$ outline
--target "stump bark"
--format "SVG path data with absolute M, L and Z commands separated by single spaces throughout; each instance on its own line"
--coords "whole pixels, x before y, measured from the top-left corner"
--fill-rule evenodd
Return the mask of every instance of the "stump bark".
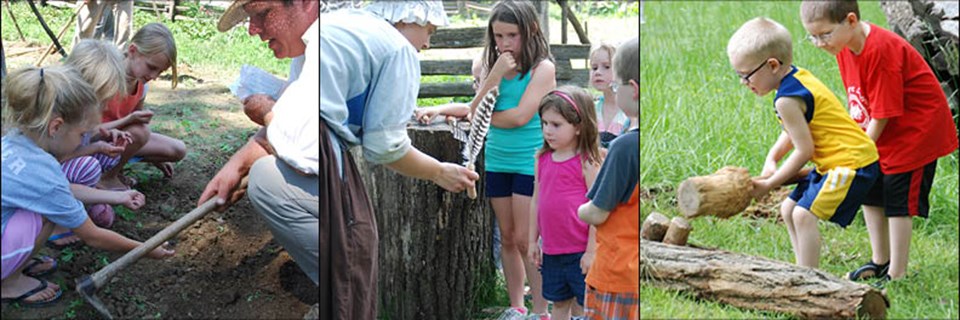
M 641 239 L 640 262 L 641 285 L 651 285 L 661 288 L 688 292 L 698 297 L 717 301 L 742 308 L 787 313 L 803 318 L 842 318 L 867 317 L 875 319 L 885 318 L 888 302 L 881 292 L 870 286 L 845 280 L 818 270 L 763 258 L 717 250 L 709 250 L 664 244 Z
M 659 241 L 663 240 L 669 226 L 669 219 L 665 216 L 657 212 L 652 212 L 644 221 L 641 230 L 641 238 L 653 241 Z
M 750 194 L 752 184 L 748 170 L 744 168 L 727 166 L 710 175 L 690 178 L 682 182 L 678 187 L 677 196 L 678 207 L 685 217 L 690 219 L 705 215 L 712 215 L 722 218 L 727 218 L 741 212 L 749 205 L 752 198 Z
M 483 287 L 496 285 L 496 273 L 492 258 L 492 211 L 487 202 L 468 199 L 466 192 L 450 193 L 431 182 L 406 177 L 381 165 L 374 165 L 362 159 L 358 146 L 351 151 L 363 177 L 365 186 L 374 208 L 379 234 L 379 270 L 378 277 L 379 313 L 393 319 L 466 319 L 474 307 L 471 303 Z M 462 163 L 460 142 L 453 138 L 448 124 L 439 123 L 429 126 L 411 125 L 407 131 L 414 147 L 442 162 Z M 483 160 L 478 158 L 476 171 L 481 175 L 476 187 L 483 199 Z

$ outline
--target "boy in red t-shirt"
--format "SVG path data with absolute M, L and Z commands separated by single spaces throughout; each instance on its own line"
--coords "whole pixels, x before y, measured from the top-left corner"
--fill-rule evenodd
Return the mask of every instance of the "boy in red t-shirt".
M 810 35 L 809 39 L 820 48 L 836 56 L 842 79 L 848 95 L 848 108 L 852 117 L 876 143 L 879 153 L 882 174 L 870 192 L 863 206 L 864 215 L 871 242 L 873 260 L 847 275 L 852 280 L 880 277 L 882 282 L 902 278 L 906 272 L 912 227 L 912 217 L 917 216 L 927 218 L 929 210 L 929 197 L 938 158 L 949 154 L 958 148 L 958 138 L 945 95 L 932 71 L 920 54 L 906 41 L 897 35 L 874 24 L 862 22 L 856 1 L 804 1 L 800 9 L 802 24 Z

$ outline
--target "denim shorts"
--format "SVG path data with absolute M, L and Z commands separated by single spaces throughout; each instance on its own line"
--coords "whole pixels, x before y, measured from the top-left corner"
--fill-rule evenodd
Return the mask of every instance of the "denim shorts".
M 518 194 L 526 196 L 532 196 L 533 192 L 533 187 L 534 177 L 530 175 L 519 174 L 515 173 L 509 173 L 489 172 L 485 173 L 486 177 L 485 181 L 486 191 L 485 195 L 489 198 L 504 197 L 509 197 L 513 194 Z
M 583 253 L 573 253 L 571 254 L 552 255 L 544 254 L 541 268 L 542 280 L 542 294 L 545 299 L 554 302 L 567 300 L 575 297 L 578 304 L 583 305 L 585 292 L 585 275 L 581 272 L 580 263 Z

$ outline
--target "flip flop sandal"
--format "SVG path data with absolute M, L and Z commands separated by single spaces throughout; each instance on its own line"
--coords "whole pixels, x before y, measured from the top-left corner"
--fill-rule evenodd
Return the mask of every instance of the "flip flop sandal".
M 21 306 L 33 308 L 44 307 L 48 306 L 60 300 L 63 292 L 62 288 L 58 289 L 55 296 L 50 300 L 34 302 L 27 302 L 23 300 L 44 290 L 48 287 L 48 282 L 43 279 L 36 279 L 40 281 L 40 285 L 18 297 L 14 298 L 3 298 L 2 301 L 4 303 L 19 303 Z
M 27 276 L 31 277 L 36 278 L 50 274 L 55 273 L 58 269 L 58 264 L 57 260 L 48 256 L 32 257 L 31 262 L 23 268 L 22 273 Z M 50 261 L 54 263 L 49 269 L 37 272 L 31 272 L 30 270 L 34 267 Z
M 76 247 L 80 246 L 82 241 L 77 241 L 72 243 L 61 245 L 52 242 L 58 240 L 71 236 L 75 234 L 71 231 L 51 236 L 44 244 L 49 248 L 57 250 L 61 250 L 70 247 Z
M 871 261 L 865 264 L 859 268 L 852 272 L 847 274 L 847 278 L 852 281 L 862 280 L 876 278 L 888 277 L 887 273 L 889 268 L 890 263 L 888 262 L 882 265 L 878 265 L 871 260 Z

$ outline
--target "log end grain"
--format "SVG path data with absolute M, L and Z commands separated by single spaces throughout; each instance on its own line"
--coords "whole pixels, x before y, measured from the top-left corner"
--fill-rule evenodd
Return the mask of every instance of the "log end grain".
M 682 217 L 674 217 L 671 221 L 670 225 L 664 237 L 663 243 L 681 246 L 686 245 L 691 228 L 690 224 Z
M 665 216 L 657 212 L 652 212 L 645 220 L 641 229 L 641 238 L 658 242 L 663 240 L 669 226 L 670 220 Z
M 700 193 L 696 183 L 692 179 L 687 179 L 680 184 L 677 190 L 677 202 L 680 212 L 687 218 L 694 218 L 698 216 L 697 214 L 700 204 Z

